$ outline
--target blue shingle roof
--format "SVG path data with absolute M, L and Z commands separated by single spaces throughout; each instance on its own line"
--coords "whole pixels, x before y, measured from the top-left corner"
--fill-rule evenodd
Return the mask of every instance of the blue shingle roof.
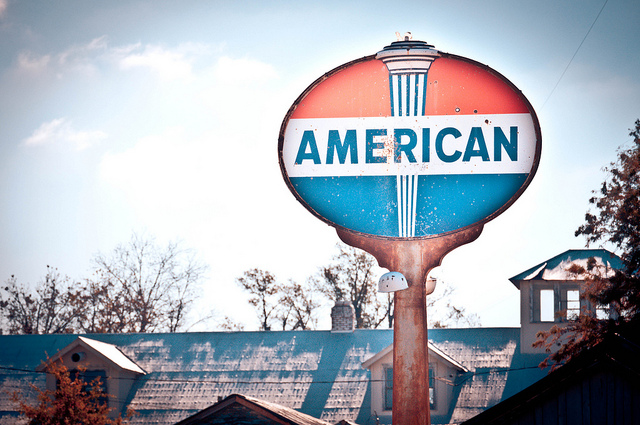
M 126 402 L 139 413 L 131 423 L 158 424 L 172 424 L 213 404 L 220 398 L 236 393 L 276 403 L 333 423 L 345 418 L 361 424 L 376 423 L 371 416 L 369 372 L 360 365 L 393 342 L 393 331 L 388 329 L 357 330 L 352 333 L 332 333 L 328 331 L 228 332 L 157 334 L 94 334 L 86 337 L 117 346 L 121 352 L 148 373 L 137 378 Z M 545 375 L 535 367 L 542 357 L 519 354 L 519 328 L 476 328 L 471 329 L 434 329 L 429 331 L 429 338 L 434 345 L 470 370 L 455 383 L 457 400 L 447 415 L 432 420 L 433 424 L 466 419 L 522 389 Z M 42 374 L 34 372 L 41 362 L 75 340 L 78 335 L 22 335 L 18 336 L 0 336 L 0 388 L 7 389 L 24 387 L 30 380 L 44 386 Z M 14 409 L 7 395 L 0 390 L 0 416 Z
M 546 372 L 537 366 L 547 356 L 543 354 L 521 354 L 520 349 L 520 328 L 469 328 L 467 329 L 429 329 L 429 339 L 433 344 L 469 369 L 468 373 L 460 375 L 454 383 L 454 395 L 455 401 L 446 415 L 432 416 L 432 423 L 437 424 L 459 423 L 474 416 L 489 407 L 512 395 L 545 376 Z
M 615 269 L 621 269 L 623 266 L 622 261 L 619 257 L 607 250 L 603 249 L 577 249 L 566 251 L 532 267 L 508 279 L 519 289 L 520 281 L 536 279 L 548 280 L 548 275 L 553 275 L 552 280 L 562 280 L 562 274 L 565 274 L 564 278 L 567 278 L 566 274 L 566 270 L 564 266 L 574 262 L 580 262 L 586 265 L 586 261 L 590 258 L 599 259 L 604 264 Z

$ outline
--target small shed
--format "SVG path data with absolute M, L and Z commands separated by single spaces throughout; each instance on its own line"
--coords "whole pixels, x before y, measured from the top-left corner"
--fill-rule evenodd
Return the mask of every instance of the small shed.
M 83 379 L 88 383 L 99 376 L 105 393 L 109 395 L 106 401 L 108 406 L 111 410 L 110 417 L 114 418 L 120 413 L 127 411 L 126 400 L 136 378 L 146 375 L 146 371 L 128 357 L 115 345 L 103 342 L 79 335 L 75 340 L 59 351 L 45 363 L 36 368 L 36 372 L 47 372 L 48 365 L 60 360 L 69 370 L 74 377 L 79 370 Z M 54 391 L 58 384 L 55 378 L 52 374 L 47 373 L 46 382 L 46 389 Z
M 640 348 L 638 340 L 630 340 L 617 335 L 611 335 L 596 346 L 584 352 L 537 382 L 511 397 L 461 424 L 466 425 L 579 425 L 588 424 L 611 425 L 640 425 Z
M 310 416 L 290 408 L 285 407 L 278 404 L 264 401 L 259 399 L 238 394 L 232 394 L 219 402 L 177 423 L 176 425 L 271 425 L 275 424 L 290 425 L 331 425 L 330 423 Z

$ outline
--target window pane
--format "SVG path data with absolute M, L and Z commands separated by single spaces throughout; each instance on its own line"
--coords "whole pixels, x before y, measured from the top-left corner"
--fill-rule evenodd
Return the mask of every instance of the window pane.
M 393 368 L 389 367 L 384 369 L 385 376 L 385 380 L 384 385 L 385 383 L 384 396 L 384 410 L 392 410 L 393 382 Z
M 545 322 L 554 322 L 554 291 L 551 289 L 540 290 L 540 321 Z
M 99 399 L 100 403 L 106 404 L 108 407 L 109 403 L 109 399 L 107 389 L 107 378 L 106 371 L 102 370 L 94 370 L 80 371 L 76 369 L 72 369 L 70 372 L 70 376 L 72 380 L 79 379 L 83 380 L 85 383 L 83 390 L 86 392 L 91 392 L 91 385 L 95 378 L 100 378 L 100 383 L 99 387 L 103 394 Z M 59 380 L 56 383 L 56 388 L 59 388 Z
M 599 320 L 606 320 L 610 318 L 609 307 L 609 305 L 600 305 L 596 307 L 596 318 Z
M 429 367 L 429 391 L 430 407 L 431 409 L 435 409 L 435 375 L 433 367 Z
M 567 312 L 567 320 L 576 320 L 580 313 L 580 307 L 579 290 L 567 290 L 567 304 L 566 308 Z

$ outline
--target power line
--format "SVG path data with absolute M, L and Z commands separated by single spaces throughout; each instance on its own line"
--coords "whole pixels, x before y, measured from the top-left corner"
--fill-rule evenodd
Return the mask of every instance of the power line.
M 221 386 L 228 385 L 300 385 L 325 384 L 329 385 L 340 384 L 357 384 L 384 383 L 385 379 L 355 379 L 351 378 L 330 380 L 300 380 L 282 381 L 260 380 L 206 379 L 159 378 L 146 376 L 141 380 L 155 382 L 166 382 L 186 384 L 209 384 Z M 132 402 L 133 410 L 140 412 L 151 409 L 172 410 L 201 410 L 200 402 L 192 400 L 191 407 L 177 406 L 186 403 L 182 401 L 178 402 L 174 399 L 166 401 L 166 397 L 159 396 L 155 399 L 133 401 L 128 398 L 123 399 L 110 394 L 108 396 L 110 401 L 122 403 Z M 432 377 L 436 380 L 443 382 L 447 385 L 454 387 L 465 385 L 470 380 L 477 376 L 495 373 L 499 374 L 538 368 L 538 366 L 526 366 L 517 368 L 483 368 L 478 371 L 462 373 L 457 379 L 450 380 L 440 377 Z M 46 371 L 42 371 L 18 368 L 0 366 L 0 370 L 36 375 L 45 375 Z M 127 380 L 136 380 L 139 378 L 117 377 L 109 377 L 106 379 Z M 229 389 L 223 387 L 217 389 L 219 397 L 224 393 L 229 393 Z
M 238 384 L 243 385 L 258 384 L 273 385 L 296 384 L 340 384 L 357 383 L 384 382 L 384 379 L 354 379 L 350 378 L 330 380 L 279 380 L 275 381 L 269 380 L 217 379 L 160 378 L 146 376 L 141 380 L 155 382 L 191 383 L 204 384 Z M 457 387 L 475 376 L 486 375 L 492 373 L 504 373 L 532 369 L 536 369 L 540 366 L 535 365 L 516 368 L 484 368 L 479 371 L 469 372 L 461 374 L 462 380 L 459 382 L 455 382 L 439 377 L 434 377 L 434 379 L 446 382 L 450 385 Z M 46 374 L 46 371 L 36 371 L 32 370 L 0 366 L 0 370 L 5 370 L 30 374 L 41 375 Z M 125 380 L 136 380 L 140 378 L 118 377 L 108 377 L 108 379 Z M 173 372 L 176 373 L 185 373 L 183 372 Z
M 605 0 L 605 1 L 599 12 L 584 37 L 566 66 L 560 77 L 553 88 L 545 101 L 542 106 L 543 109 L 555 91 L 577 54 L 591 31 L 609 0 Z

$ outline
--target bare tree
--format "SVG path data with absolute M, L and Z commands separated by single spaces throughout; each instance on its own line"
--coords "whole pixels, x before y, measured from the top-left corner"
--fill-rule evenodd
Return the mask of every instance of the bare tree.
M 220 330 L 227 331 L 243 331 L 244 329 L 244 325 L 235 321 L 228 316 L 225 316 L 223 320 L 219 322 L 218 327 Z
M 118 294 L 117 289 L 111 281 L 95 277 L 84 280 L 80 296 L 82 303 L 82 320 L 78 322 L 77 330 L 81 332 L 90 333 L 115 333 L 120 332 L 123 328 L 123 324 L 127 319 L 125 313 L 127 309 L 124 304 L 125 302 Z M 99 271 L 93 274 L 100 277 Z
M 278 294 L 281 288 L 277 283 L 275 277 L 271 272 L 255 268 L 244 272 L 243 276 L 236 279 L 236 282 L 252 295 L 248 302 L 256 308 L 260 325 L 260 330 L 267 331 L 271 330 L 272 322 L 277 314 L 276 310 L 278 307 Z
M 96 312 L 105 312 L 100 317 L 97 329 L 107 329 L 111 332 L 148 332 L 163 331 L 174 332 L 185 325 L 187 308 L 191 305 L 194 299 L 194 290 L 203 277 L 206 267 L 198 262 L 190 251 L 183 249 L 173 241 L 162 247 L 151 238 L 147 238 L 134 234 L 128 243 L 119 246 L 108 256 L 99 254 L 93 259 L 96 266 L 94 280 L 89 287 L 94 289 L 90 294 L 99 294 L 105 296 L 94 298 Z
M 290 280 L 287 284 L 279 283 L 273 273 L 255 268 L 247 271 L 235 281 L 252 295 L 248 302 L 256 308 L 261 330 L 271 330 L 276 322 L 284 329 L 299 330 L 313 329 L 318 324 L 314 314 L 321 305 L 315 296 L 320 295 L 332 302 L 341 301 L 350 301 L 354 307 L 357 328 L 377 328 L 385 325 L 393 329 L 394 315 L 394 294 L 378 294 L 378 274 L 377 263 L 374 257 L 363 251 L 344 244 L 337 244 L 338 253 L 334 255 L 332 263 L 320 268 L 318 275 L 310 277 L 306 285 L 302 285 Z M 479 326 L 479 321 L 476 315 L 466 313 L 464 308 L 456 306 L 450 299 L 453 289 L 449 288 L 437 295 L 428 297 L 430 325 L 434 327 L 467 326 Z
M 291 279 L 287 284 L 280 286 L 281 294 L 279 300 L 279 307 L 277 315 L 281 322 L 283 330 L 288 329 L 294 330 L 298 329 L 303 330 L 312 329 L 316 326 L 317 322 L 313 315 L 314 311 L 320 306 L 313 298 L 312 292 Z
M 388 324 L 388 328 L 394 328 L 394 320 L 395 316 L 394 311 L 394 297 L 393 293 L 387 293 L 382 303 L 382 308 L 384 309 L 383 320 L 386 319 Z
M 78 310 L 80 291 L 69 284 L 70 280 L 68 277 L 61 277 L 56 268 L 47 266 L 47 272 L 42 281 L 35 287 L 34 291 L 29 290 L 27 286 L 20 284 L 15 276 L 11 276 L 6 285 L 0 293 L 0 303 L 3 319 L 7 327 L 8 332 L 14 334 L 43 334 L 73 332 L 76 319 L 83 313 Z
M 252 295 L 248 302 L 255 307 L 260 325 L 260 330 L 271 330 L 275 322 L 279 323 L 282 330 L 299 330 L 313 329 L 317 322 L 313 315 L 319 305 L 313 298 L 314 294 L 312 290 L 291 280 L 287 283 L 281 284 L 271 272 L 255 268 L 244 272 L 243 276 L 236 279 L 236 282 Z
M 0 305 L 5 325 L 9 333 L 53 333 L 74 332 L 99 333 L 177 331 L 186 325 L 186 313 L 194 298 L 194 289 L 202 278 L 206 268 L 195 260 L 190 251 L 182 249 L 174 242 L 164 247 L 157 244 L 153 239 L 140 237 L 134 234 L 130 242 L 117 247 L 110 256 L 98 254 L 94 260 L 96 267 L 91 277 L 71 284 L 69 277 L 61 277 L 56 269 L 47 266 L 47 272 L 42 282 L 31 292 L 27 286 L 19 284 L 13 275 L 0 292 Z
M 340 300 L 350 301 L 354 307 L 356 318 L 356 328 L 378 328 L 385 323 L 389 328 L 393 328 L 394 318 L 394 297 L 392 293 L 382 294 L 377 293 L 378 274 L 376 269 L 377 263 L 373 256 L 361 250 L 342 244 L 337 244 L 338 252 L 334 257 L 331 264 L 320 269 L 320 278 L 315 280 L 316 288 L 333 302 Z M 445 291 L 440 291 L 434 295 L 427 296 L 427 307 L 429 311 L 429 325 L 433 327 L 470 326 L 479 326 L 479 320 L 476 314 L 468 314 L 463 307 L 456 306 L 450 298 L 454 288 L 446 287 Z
M 390 305 L 381 303 L 377 296 L 377 277 L 375 273 L 376 261 L 372 256 L 363 251 L 344 244 L 337 244 L 338 253 L 334 255 L 332 263 L 320 269 L 319 278 L 315 279 L 315 285 L 318 291 L 325 295 L 331 302 L 342 301 L 350 301 L 355 309 L 356 328 L 376 328 L 391 314 Z
M 455 305 L 451 298 L 454 291 L 453 287 L 449 286 L 445 286 L 444 290 L 433 294 L 427 297 L 428 322 L 430 327 L 437 328 L 462 327 L 476 327 L 480 326 L 480 322 L 479 317 L 475 314 L 470 314 L 466 313 L 466 309 Z

